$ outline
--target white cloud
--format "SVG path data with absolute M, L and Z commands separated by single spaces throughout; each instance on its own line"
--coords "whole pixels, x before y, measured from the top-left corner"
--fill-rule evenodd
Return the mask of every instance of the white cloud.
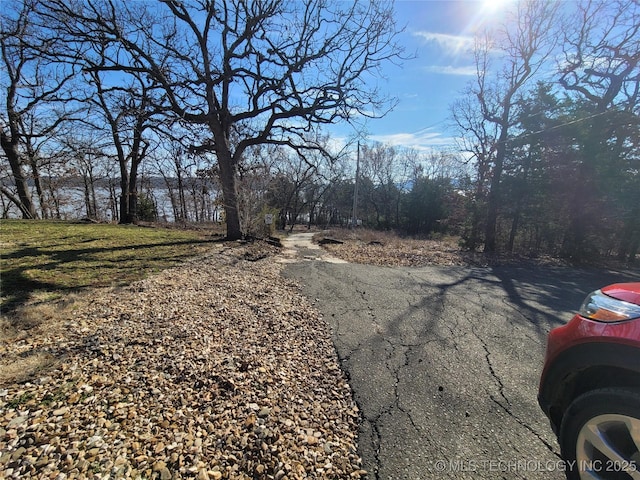
M 428 42 L 435 43 L 443 49 L 451 53 L 455 54 L 471 52 L 474 47 L 474 39 L 472 36 L 454 35 L 423 31 L 417 31 L 412 34 Z
M 435 65 L 425 67 L 425 70 L 431 73 L 465 76 L 474 76 L 478 73 L 476 67 L 472 65 L 468 66 L 461 66 L 457 67 L 449 65 L 443 66 Z
M 400 133 L 380 135 L 373 135 L 369 137 L 373 140 L 385 144 L 395 146 L 401 146 L 422 151 L 434 149 L 434 147 L 449 146 L 453 144 L 454 140 L 453 138 L 443 136 L 441 133 L 433 131 L 429 129 L 423 129 L 416 132 L 410 133 Z

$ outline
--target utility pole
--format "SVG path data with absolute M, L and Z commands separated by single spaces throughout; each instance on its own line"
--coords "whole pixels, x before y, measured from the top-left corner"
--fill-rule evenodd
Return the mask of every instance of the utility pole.
M 359 174 L 360 152 L 360 143 L 358 140 L 357 148 L 356 171 L 354 189 L 353 209 L 352 224 L 352 228 L 355 228 L 357 225 L 357 200 L 358 192 Z

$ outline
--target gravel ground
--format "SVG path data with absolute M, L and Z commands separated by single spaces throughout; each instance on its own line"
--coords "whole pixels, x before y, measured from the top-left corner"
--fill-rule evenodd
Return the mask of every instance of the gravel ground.
M 294 283 L 281 277 L 274 246 L 219 244 L 206 256 L 122 289 L 93 292 L 89 303 L 65 318 L 59 328 L 28 332 L 13 341 L 0 343 L 0 360 L 43 356 L 53 359 L 54 365 L 25 381 L 0 383 L 0 478 L 33 478 L 66 479 L 76 478 L 239 479 L 358 478 L 364 476 L 356 450 L 358 413 L 348 384 L 338 364 L 327 326 Z

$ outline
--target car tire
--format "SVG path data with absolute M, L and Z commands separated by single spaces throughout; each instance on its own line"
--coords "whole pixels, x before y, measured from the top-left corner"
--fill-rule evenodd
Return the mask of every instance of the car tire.
M 569 480 L 600 479 L 604 480 L 633 479 L 640 479 L 640 391 L 623 389 L 603 389 L 592 391 L 582 395 L 571 403 L 563 417 L 558 438 L 566 469 L 566 475 Z

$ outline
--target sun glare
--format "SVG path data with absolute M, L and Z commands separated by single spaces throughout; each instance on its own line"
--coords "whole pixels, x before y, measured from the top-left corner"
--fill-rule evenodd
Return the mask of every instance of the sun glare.
M 465 32 L 472 35 L 483 30 L 488 26 L 499 24 L 504 19 L 506 14 L 513 6 L 517 0 L 482 0 L 474 2 L 476 10 L 476 12 L 471 20 L 467 25 Z
M 482 4 L 482 10 L 484 14 L 499 13 L 504 11 L 513 0 L 483 0 L 481 4 Z

